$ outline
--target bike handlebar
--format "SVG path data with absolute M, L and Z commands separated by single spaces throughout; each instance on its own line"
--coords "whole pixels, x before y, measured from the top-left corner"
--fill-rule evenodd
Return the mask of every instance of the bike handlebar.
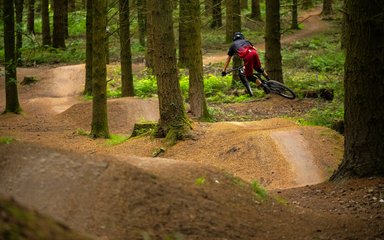
M 244 67 L 245 66 L 238 66 L 240 67 L 236 67 L 226 71 L 226 74 L 236 71 Z

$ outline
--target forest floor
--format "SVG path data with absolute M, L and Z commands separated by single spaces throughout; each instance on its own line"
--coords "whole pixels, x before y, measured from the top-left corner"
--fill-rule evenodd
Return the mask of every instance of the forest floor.
M 193 122 L 191 138 L 166 148 L 162 140 L 147 136 L 134 138 L 119 145 L 110 145 L 103 139 L 91 139 L 82 133 L 90 130 L 92 103 L 81 98 L 84 79 L 84 65 L 71 66 L 27 68 L 18 68 L 18 79 L 22 80 L 24 76 L 35 76 L 39 81 L 31 85 L 21 85 L 19 89 L 20 102 L 24 111 L 22 115 L 5 114 L 0 116 L 0 137 L 9 136 L 17 140 L 10 144 L 0 144 L 0 194 L 5 197 L 11 197 L 20 203 L 64 223 L 76 231 L 100 239 L 384 239 L 384 179 L 378 178 L 351 180 L 335 183 L 326 181 L 343 158 L 343 136 L 328 128 L 298 125 L 289 118 L 306 112 L 313 107 L 325 103 L 318 99 L 305 99 L 287 100 L 273 95 L 261 100 L 218 106 L 225 114 L 215 123 Z M 157 99 L 121 98 L 108 101 L 110 133 L 130 136 L 134 123 L 145 120 L 156 121 L 159 117 Z M 316 13 L 304 22 L 306 27 L 298 33 L 301 38 L 323 30 L 326 26 Z M 3 76 L 0 81 L 0 108 L 4 109 L 5 101 Z M 205 62 L 221 62 L 226 56 L 211 54 Z M 264 187 L 267 193 L 261 198 L 262 189 L 256 186 L 256 182 Z M 0 223 L 7 223 L 4 214 L 0 214 Z M 134 71 L 139 71 L 141 66 L 137 65 Z M 152 157 L 155 152 L 161 153 L 156 157 Z

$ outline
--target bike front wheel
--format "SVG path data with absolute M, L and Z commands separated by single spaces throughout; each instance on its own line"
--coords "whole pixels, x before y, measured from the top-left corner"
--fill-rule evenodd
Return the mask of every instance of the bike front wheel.
M 242 83 L 246 89 L 246 90 L 249 95 L 250 96 L 252 97 L 253 96 L 253 92 L 249 82 L 245 77 L 243 78 L 244 77 L 240 77 L 240 79 Z
M 294 99 L 296 98 L 296 94 L 289 88 L 283 84 L 279 82 L 272 80 L 271 80 L 266 83 L 270 90 L 270 91 L 283 97 L 289 99 Z

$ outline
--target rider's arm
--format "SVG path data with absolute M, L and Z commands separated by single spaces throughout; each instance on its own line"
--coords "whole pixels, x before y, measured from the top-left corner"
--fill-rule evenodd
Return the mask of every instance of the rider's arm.
M 228 55 L 226 61 L 223 71 L 224 72 L 226 72 L 226 70 L 231 60 L 232 56 Z

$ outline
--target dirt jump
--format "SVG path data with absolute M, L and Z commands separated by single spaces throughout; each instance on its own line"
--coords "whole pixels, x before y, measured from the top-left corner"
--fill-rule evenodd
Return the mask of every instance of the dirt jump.
M 75 231 L 95 239 L 384 239 L 384 180 L 376 178 L 338 183 L 326 182 L 343 157 L 343 137 L 335 131 L 323 127 L 299 126 L 292 119 L 275 117 L 277 111 L 303 113 L 316 104 L 307 99 L 287 100 L 275 95 L 263 100 L 231 105 L 231 110 L 252 115 L 247 121 L 226 121 L 211 123 L 193 122 L 191 138 L 166 149 L 161 139 L 154 139 L 149 136 L 133 138 L 119 145 L 108 145 L 104 139 L 92 139 L 78 132 L 91 130 L 91 102 L 81 98 L 85 75 L 85 65 L 76 66 L 25 68 L 18 69 L 18 81 L 27 76 L 35 76 L 39 81 L 31 85 L 21 85 L 19 89 L 20 100 L 24 113 L 20 115 L 6 114 L 0 116 L 0 137 L 8 136 L 17 140 L 10 144 L 0 144 L 0 196 L 13 199 L 25 206 L 38 211 L 68 226 Z M 129 136 L 136 122 L 159 120 L 158 99 L 141 99 L 133 97 L 108 100 L 109 126 L 111 133 Z M 313 33 L 299 33 L 309 35 L 314 33 L 313 26 L 325 27 L 317 15 L 313 13 L 304 22 Z M 5 107 L 4 80 L 1 76 L 0 83 L 0 109 Z M 268 192 L 266 196 L 257 195 L 256 183 L 261 184 Z M 204 61 L 222 61 L 223 56 L 212 56 Z M 153 157 L 153 152 L 163 149 L 157 157 Z M 259 120 L 258 112 L 262 112 L 264 119 Z

